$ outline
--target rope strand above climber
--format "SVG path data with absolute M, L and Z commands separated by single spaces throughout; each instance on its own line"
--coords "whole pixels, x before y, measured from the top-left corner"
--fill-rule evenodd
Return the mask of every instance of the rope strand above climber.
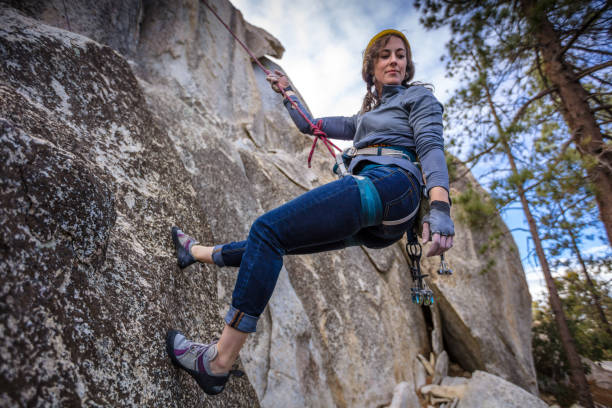
M 315 125 L 295 102 L 288 98 L 286 91 L 281 87 L 278 88 L 284 99 L 290 100 L 292 105 L 309 124 L 313 132 L 314 139 L 308 159 L 308 167 L 311 168 L 311 161 L 318 139 L 322 139 L 334 159 L 336 158 L 336 155 L 330 146 L 332 146 L 341 152 L 341 149 L 328 140 L 328 136 L 321 128 L 321 120 Z M 272 74 L 271 71 L 264 67 L 250 49 L 236 36 L 231 29 L 205 0 L 201 0 L 204 4 L 215 16 L 234 38 L 250 56 L 255 63 L 259 66 L 268 77 Z M 284 75 L 278 71 L 274 71 L 282 76 Z

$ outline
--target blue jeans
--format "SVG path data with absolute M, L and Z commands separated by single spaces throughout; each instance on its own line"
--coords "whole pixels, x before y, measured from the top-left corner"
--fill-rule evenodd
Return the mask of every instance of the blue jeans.
M 400 220 L 415 212 L 420 202 L 420 183 L 415 177 L 399 167 L 391 166 L 380 166 L 364 170 L 358 175 L 370 178 L 378 192 L 382 205 L 382 212 L 376 216 L 375 225 L 363 225 L 362 208 L 359 188 L 354 178 L 349 176 L 316 188 L 261 216 L 253 223 L 246 241 L 234 242 L 216 246 L 213 251 L 213 259 L 218 266 L 229 266 L 240 267 L 232 298 L 232 303 L 225 319 L 227 324 L 243 332 L 254 332 L 258 319 L 272 295 L 285 255 L 307 254 L 340 249 L 350 246 L 361 245 L 371 248 L 380 248 L 388 246 L 400 239 L 406 231 L 413 226 L 414 216 L 401 224 L 383 225 L 384 221 Z

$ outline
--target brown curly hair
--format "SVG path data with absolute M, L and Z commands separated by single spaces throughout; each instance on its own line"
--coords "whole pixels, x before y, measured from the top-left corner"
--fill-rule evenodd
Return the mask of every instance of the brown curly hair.
M 393 34 L 388 34 L 376 40 L 372 46 L 364 53 L 362 69 L 362 77 L 366 84 L 366 94 L 364 98 L 360 114 L 363 114 L 375 108 L 380 104 L 380 100 L 375 92 L 371 92 L 374 85 L 374 66 L 381 50 L 388 42 L 392 36 L 396 37 L 401 39 L 406 49 L 406 60 L 407 58 L 406 74 L 400 85 L 409 86 L 409 82 L 413 79 L 415 71 L 414 65 L 412 58 L 410 47 L 403 38 Z

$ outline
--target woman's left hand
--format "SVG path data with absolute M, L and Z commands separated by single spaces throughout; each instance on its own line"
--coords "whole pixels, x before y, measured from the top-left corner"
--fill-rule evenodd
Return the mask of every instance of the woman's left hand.
M 278 93 L 281 93 L 281 89 L 284 89 L 289 86 L 289 82 L 287 77 L 279 70 L 274 70 L 274 73 L 267 74 L 266 80 L 270 83 L 273 90 Z

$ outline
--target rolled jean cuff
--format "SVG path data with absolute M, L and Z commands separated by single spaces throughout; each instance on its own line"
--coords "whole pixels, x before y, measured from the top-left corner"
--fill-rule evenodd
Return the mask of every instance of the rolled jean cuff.
M 230 305 L 230 308 L 227 313 L 225 317 L 225 322 L 230 326 L 242 332 L 247 333 L 252 333 L 256 331 L 256 327 L 258 318 L 244 313 Z
M 224 267 L 225 265 L 224 260 L 223 262 L 222 251 L 223 245 L 216 245 L 213 249 L 212 257 L 213 261 L 216 265 L 220 267 Z

